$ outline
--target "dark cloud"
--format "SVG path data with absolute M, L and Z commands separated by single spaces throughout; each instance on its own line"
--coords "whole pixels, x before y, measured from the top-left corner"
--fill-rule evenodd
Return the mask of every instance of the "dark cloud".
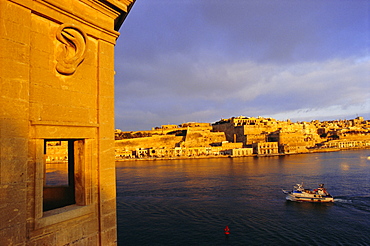
M 292 118 L 291 114 L 301 117 L 317 117 L 344 115 L 356 110 L 358 114 L 370 112 L 369 90 L 370 40 L 369 18 L 370 2 L 363 0 L 352 1 L 346 0 L 309 1 L 287 0 L 272 1 L 262 0 L 255 1 L 233 0 L 229 2 L 215 0 L 141 0 L 136 2 L 132 10 L 121 29 L 121 34 L 116 47 L 116 127 L 125 130 L 146 129 L 163 124 L 178 124 L 188 121 L 197 121 L 210 122 L 223 118 L 240 115 L 255 116 L 273 116 Z

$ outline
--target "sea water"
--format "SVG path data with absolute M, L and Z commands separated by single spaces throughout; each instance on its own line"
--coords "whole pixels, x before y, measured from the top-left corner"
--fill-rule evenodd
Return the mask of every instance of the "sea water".
M 138 245 L 270 245 L 370 245 L 370 150 L 349 151 L 256 158 L 255 157 L 153 161 L 133 161 L 117 162 L 117 203 L 118 243 L 123 246 Z M 317 188 L 318 184 L 324 183 L 329 193 L 334 196 L 336 202 L 323 204 L 292 202 L 286 201 L 282 189 L 291 190 L 295 184 L 303 182 L 305 188 Z M 225 225 L 230 227 L 230 235 L 224 235 Z

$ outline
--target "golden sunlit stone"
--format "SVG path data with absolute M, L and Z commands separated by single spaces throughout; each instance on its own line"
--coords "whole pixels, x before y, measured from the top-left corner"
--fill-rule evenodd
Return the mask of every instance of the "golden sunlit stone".
M 82 1 L 74 0 L 63 1 L 59 0 L 0 0 L 0 7 L 0 157 L 0 245 L 94 245 L 116 245 L 115 172 L 113 131 L 114 127 L 114 45 L 119 35 L 118 31 L 135 0 Z M 64 174 L 64 180 L 58 183 L 50 182 L 48 177 L 56 171 Z M 62 145 L 62 151 L 57 153 L 54 150 Z

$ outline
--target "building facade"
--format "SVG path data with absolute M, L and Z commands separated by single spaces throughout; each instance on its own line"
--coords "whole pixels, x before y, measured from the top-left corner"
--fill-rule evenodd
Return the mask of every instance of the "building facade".
M 104 1 L 80 0 L 0 0 L 0 137 L 0 245 L 115 245 L 117 241 L 116 236 L 116 207 L 114 144 L 114 46 L 119 35 L 118 30 L 135 0 L 108 0 Z M 58 144 L 65 146 L 64 151 L 58 158 L 60 165 L 50 166 L 50 157 Z M 49 174 L 53 168 L 65 174 L 63 180 L 52 181 Z
M 261 155 L 274 155 L 279 154 L 278 147 L 278 143 L 276 142 L 264 142 L 262 143 L 256 143 L 252 144 L 253 152 L 254 154 Z

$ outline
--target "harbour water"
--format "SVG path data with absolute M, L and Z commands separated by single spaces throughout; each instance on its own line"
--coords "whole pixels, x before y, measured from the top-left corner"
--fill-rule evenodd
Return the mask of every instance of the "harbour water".
M 117 201 L 118 243 L 125 246 L 136 245 L 291 245 L 370 245 L 370 150 L 349 151 L 257 158 L 236 158 L 117 162 Z M 335 198 L 335 202 L 328 204 L 299 203 L 286 201 L 281 189 L 291 189 L 294 184 L 302 182 L 309 188 L 316 188 L 318 184 L 324 183 L 326 188 Z M 224 226 L 230 226 L 230 236 L 224 236 Z

